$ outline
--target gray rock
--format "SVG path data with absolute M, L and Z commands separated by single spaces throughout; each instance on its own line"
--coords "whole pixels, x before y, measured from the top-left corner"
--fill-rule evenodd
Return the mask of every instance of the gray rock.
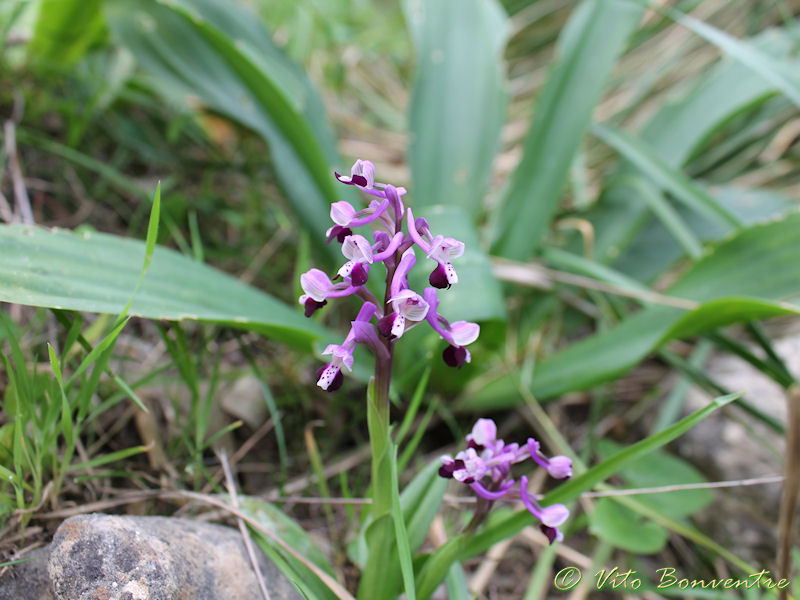
M 22 558 L 31 559 L 26 562 L 17 564 L 0 571 L 0 600 L 52 600 L 53 596 L 50 587 L 50 581 L 47 568 L 49 553 L 49 547 L 44 547 L 25 554 Z
M 72 517 L 61 524 L 54 538 L 49 563 L 49 572 L 56 600 L 252 600 L 262 597 L 239 532 L 226 527 L 184 519 L 160 517 L 124 517 L 95 514 Z M 262 572 L 272 600 L 302 598 L 290 582 L 259 552 Z
M 163 517 L 117 516 L 92 514 L 72 517 L 63 522 L 56 532 L 52 544 L 37 555 L 36 560 L 13 567 L 11 573 L 0 579 L 0 600 L 258 600 L 262 596 L 239 532 L 227 527 L 184 519 Z M 300 600 L 302 596 L 272 562 L 256 547 L 255 551 L 271 600 Z

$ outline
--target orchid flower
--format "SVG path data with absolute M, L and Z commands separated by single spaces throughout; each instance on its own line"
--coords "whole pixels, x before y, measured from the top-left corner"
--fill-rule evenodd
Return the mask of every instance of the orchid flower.
M 365 302 L 351 326 L 350 331 L 341 345 L 332 344 L 327 346 L 322 354 L 332 356 L 332 361 L 319 371 L 317 385 L 324 390 L 329 390 L 333 391 L 341 387 L 343 380 L 341 371 L 343 367 L 351 372 L 354 360 L 353 352 L 358 342 L 369 343 L 359 324 L 366 324 L 373 327 L 368 323 L 377 310 L 376 305 L 370 302 Z
M 456 322 L 451 325 L 445 318 L 438 314 L 437 309 L 439 303 L 436 288 L 426 288 L 422 294 L 429 307 L 426 317 L 431 327 L 446 341 L 451 344 L 443 350 L 443 359 L 448 366 L 460 368 L 471 361 L 471 355 L 465 346 L 475 341 L 479 337 L 480 327 L 476 323 L 461 321 Z
M 440 235 L 433 237 L 430 231 L 430 227 L 425 219 L 414 219 L 412 209 L 408 208 L 407 215 L 409 234 L 416 244 L 425 252 L 426 256 L 437 261 L 437 265 L 429 276 L 429 281 L 434 287 L 442 289 L 458 282 L 458 276 L 450 260 L 463 256 L 465 247 L 464 243 L 452 238 L 447 238 Z
M 479 498 L 490 503 L 502 499 L 519 498 L 527 510 L 540 521 L 542 530 L 551 542 L 564 538 L 558 527 L 569 517 L 569 511 L 562 503 L 544 507 L 540 506 L 535 496 L 528 493 L 528 476 L 521 475 L 518 486 L 511 476 L 511 466 L 531 458 L 538 464 L 546 468 L 551 475 L 557 478 L 571 477 L 571 462 L 568 457 L 554 457 L 548 460 L 539 451 L 539 443 L 531 437 L 523 447 L 516 443 L 508 444 L 497 438 L 497 427 L 494 421 L 480 418 L 466 437 L 467 448 L 452 457 L 448 455 L 440 457 L 441 464 L 439 476 L 454 479 L 468 485 Z

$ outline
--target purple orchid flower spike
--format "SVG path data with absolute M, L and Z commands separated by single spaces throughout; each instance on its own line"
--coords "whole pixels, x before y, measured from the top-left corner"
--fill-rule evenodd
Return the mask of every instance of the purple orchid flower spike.
M 375 165 L 367 160 L 355 160 L 349 176 L 334 174 L 341 183 L 353 186 L 372 197 L 365 208 L 359 210 L 347 201 L 334 202 L 329 209 L 333 226 L 325 233 L 329 243 L 335 239 L 342 244 L 342 253 L 347 260 L 338 270 L 335 284 L 322 270 L 312 269 L 301 276 L 302 295 L 299 301 L 308 317 L 328 303 L 328 299 L 356 295 L 371 309 L 352 322 L 350 332 L 342 344 L 329 344 L 323 354 L 332 358 L 318 375 L 318 386 L 330 391 L 342 385 L 343 371 L 352 369 L 354 348 L 360 343 L 367 346 L 377 357 L 376 369 L 390 370 L 394 344 L 410 329 L 426 321 L 449 343 L 442 356 L 449 365 L 461 367 L 472 359 L 466 347 L 479 336 L 478 324 L 459 321 L 451 324 L 435 311 L 438 304 L 435 288 L 427 288 L 423 296 L 409 287 L 409 273 L 416 263 L 415 244 L 438 264 L 430 278 L 432 285 L 443 289 L 458 281 L 451 260 L 463 254 L 464 244 L 457 240 L 433 235 L 425 219 L 414 219 L 412 212 L 403 202 L 405 188 L 375 181 Z M 367 286 L 370 275 L 381 265 L 386 269 L 386 286 L 382 303 Z M 497 477 L 505 468 L 494 455 L 487 468 Z M 354 233 L 354 229 L 367 226 L 373 229 L 371 243 L 368 235 Z M 388 379 L 381 376 L 381 385 L 386 386 Z M 375 317 L 377 332 L 370 320 Z
M 552 542 L 564 538 L 559 528 L 569 516 L 569 511 L 562 503 L 545 507 L 540 506 L 535 496 L 528 492 L 528 477 L 521 476 L 518 486 L 511 476 L 512 465 L 522 462 L 530 458 L 556 476 L 571 472 L 571 463 L 567 457 L 555 457 L 545 464 L 537 442 L 531 437 L 523 447 L 516 443 L 508 444 L 497 437 L 497 427 L 494 421 L 480 418 L 466 438 L 468 448 L 460 452 L 454 458 L 448 455 L 440 457 L 441 464 L 439 475 L 467 484 L 482 502 L 490 504 L 501 499 L 520 499 L 528 511 L 540 521 L 542 530 Z M 485 505 L 483 515 L 488 509 Z

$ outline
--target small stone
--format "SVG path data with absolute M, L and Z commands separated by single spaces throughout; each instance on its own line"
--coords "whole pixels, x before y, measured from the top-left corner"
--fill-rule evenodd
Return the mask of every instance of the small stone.
M 180 518 L 121 516 L 92 514 L 73 517 L 63 522 L 57 531 L 51 546 L 48 569 L 55 600 L 250 600 L 260 598 L 261 594 L 239 531 L 225 527 Z M 300 595 L 284 575 L 255 548 L 271 600 L 301 599 Z

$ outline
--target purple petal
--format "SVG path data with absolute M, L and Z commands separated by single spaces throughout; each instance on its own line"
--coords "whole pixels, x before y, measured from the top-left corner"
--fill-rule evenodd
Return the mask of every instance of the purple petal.
M 543 508 L 539 518 L 543 524 L 552 527 L 557 527 L 565 522 L 569 516 L 569 511 L 565 505 L 561 504 L 555 504 L 550 506 Z
M 384 187 L 384 192 L 385 196 L 389 201 L 397 218 L 402 218 L 404 207 L 397 189 L 392 185 L 389 184 Z
M 451 286 L 447 279 L 447 276 L 445 270 L 442 265 L 437 263 L 437 265 L 434 269 L 429 276 L 429 283 L 436 288 L 441 289 L 450 288 Z
M 545 526 L 547 525 L 540 525 L 540 529 L 544 535 L 548 538 L 549 542 L 552 545 L 556 541 L 563 541 L 563 535 L 561 531 L 556 528 Z
M 488 500 L 497 500 L 507 495 L 514 482 L 511 480 L 504 483 L 498 491 L 490 491 L 477 481 L 470 484 L 470 488 L 479 496 Z
M 390 293 L 392 297 L 397 296 L 400 292 L 410 270 L 414 265 L 416 261 L 416 257 L 414 253 L 413 248 L 409 248 L 403 255 L 394 273 L 390 288 Z
M 546 469 L 549 467 L 547 459 L 542 456 L 540 450 L 540 446 L 539 442 L 532 438 L 527 439 L 527 445 L 531 458 L 540 466 Z
M 350 203 L 346 201 L 339 201 L 331 204 L 330 215 L 331 220 L 337 225 L 341 227 L 346 227 L 354 217 L 356 213 L 356 211 Z
M 487 470 L 486 464 L 474 449 L 468 449 L 459 453 L 456 457 L 456 459 L 463 461 L 463 468 L 458 468 L 454 470 L 454 478 L 459 481 L 466 483 L 472 483 L 472 481 L 480 480 L 485 474 Z
M 301 286 L 304 292 L 316 301 L 321 302 L 331 296 L 334 286 L 329 277 L 321 270 L 314 268 L 301 275 Z
M 538 519 L 541 520 L 541 508 L 535 500 L 532 500 L 527 490 L 528 480 L 526 476 L 522 476 L 520 479 L 520 488 L 519 492 L 522 501 L 527 510 Z
M 382 318 L 378 322 L 378 331 L 385 337 L 392 337 L 392 329 L 396 315 L 394 312 L 388 314 Z
M 370 323 L 362 321 L 352 321 L 351 327 L 355 337 L 355 341 L 368 346 L 376 356 L 382 359 L 389 359 L 389 354 L 387 348 L 379 339 L 375 330 L 374 326 Z
M 385 249 L 378 253 L 374 254 L 373 259 L 375 261 L 382 261 L 394 254 L 402 241 L 404 233 L 398 232 L 389 242 Z
M 480 333 L 480 327 L 477 323 L 462 321 L 458 321 L 451 324 L 450 328 L 450 332 L 456 345 L 465 346 L 474 342 L 478 337 Z
M 406 210 L 407 216 L 407 222 L 409 234 L 413 240 L 420 248 L 426 254 L 431 251 L 431 247 L 420 235 L 416 227 L 416 222 L 410 207 Z
M 450 455 L 444 455 L 439 458 L 442 463 L 442 465 L 439 470 L 439 475 L 444 478 L 453 478 L 453 472 L 455 469 L 455 461 Z
M 327 243 L 329 243 L 335 238 L 339 243 L 343 243 L 347 236 L 352 235 L 352 230 L 348 227 L 344 227 L 340 225 L 335 225 L 329 229 L 327 233 Z
M 315 311 L 321 308 L 327 304 L 326 300 L 319 302 L 315 301 L 312 297 L 308 297 L 304 304 L 305 311 L 304 312 L 306 317 L 311 317 Z
M 482 446 L 493 445 L 497 439 L 497 428 L 496 424 L 492 419 L 480 418 L 474 426 L 468 439 L 470 438 Z
M 378 219 L 386 210 L 390 204 L 388 200 L 385 199 L 381 202 L 374 201 L 369 205 L 374 211 L 370 214 L 360 218 L 356 218 L 349 222 L 349 226 L 354 227 L 360 227 L 368 224 Z
M 347 258 L 352 261 L 372 263 L 373 259 L 372 245 L 362 236 L 357 234 L 346 237 L 342 245 L 342 254 Z
M 321 368 L 317 373 L 318 378 L 317 385 L 325 391 L 332 392 L 340 388 L 343 383 L 343 376 L 340 369 L 331 363 Z
M 352 285 L 357 286 L 362 286 L 368 281 L 369 267 L 361 263 L 356 263 L 352 270 L 350 274 Z
M 469 353 L 464 347 L 448 345 L 444 350 L 442 356 L 444 361 L 448 366 L 460 369 L 468 361 Z
M 549 463 L 547 469 L 548 473 L 553 477 L 557 479 L 561 479 L 570 478 L 572 475 L 572 467 L 571 460 L 566 456 L 558 455 L 560 456 L 555 456 L 549 459 Z

